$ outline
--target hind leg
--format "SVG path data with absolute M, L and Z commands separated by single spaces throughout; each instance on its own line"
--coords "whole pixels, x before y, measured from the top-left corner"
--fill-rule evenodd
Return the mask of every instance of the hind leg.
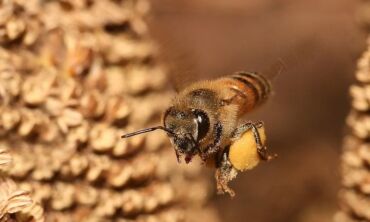
M 274 154 L 272 155 L 268 154 L 267 149 L 267 147 L 262 144 L 261 139 L 259 134 L 258 129 L 259 128 L 263 127 L 263 122 L 261 121 L 259 121 L 255 123 L 248 121 L 250 122 L 247 122 L 238 127 L 233 133 L 233 139 L 237 140 L 238 139 L 247 131 L 250 130 L 252 130 L 257 146 L 257 151 L 261 159 L 267 161 L 272 159 L 276 157 L 278 155 Z
M 231 197 L 235 196 L 235 193 L 227 184 L 237 176 L 237 170 L 233 167 L 228 158 L 228 149 L 226 149 L 226 152 L 224 152 L 217 162 L 217 168 L 215 174 L 216 181 L 217 185 L 217 189 L 219 194 L 223 194 L 224 192 L 228 193 Z

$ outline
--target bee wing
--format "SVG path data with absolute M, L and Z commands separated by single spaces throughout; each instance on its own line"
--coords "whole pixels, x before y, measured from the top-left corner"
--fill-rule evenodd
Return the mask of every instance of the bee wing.
M 294 49 L 290 50 L 288 50 L 288 53 L 278 58 L 276 58 L 275 62 L 274 62 L 261 72 L 268 80 L 272 82 L 274 80 L 279 76 L 284 73 L 289 71 L 289 68 L 292 67 L 302 64 L 303 63 L 301 62 L 306 60 L 301 58 L 305 57 L 306 58 L 311 58 L 316 55 L 315 54 L 315 50 L 312 50 L 312 44 L 313 44 L 311 40 L 307 40 L 300 43 L 300 44 L 296 45 Z
M 287 66 L 285 62 L 282 58 L 278 58 L 276 62 L 275 62 L 271 65 L 261 72 L 263 76 L 271 82 L 272 81 L 283 72 L 287 70 Z
M 199 79 L 199 76 L 195 74 L 197 65 L 195 60 L 193 56 L 191 56 L 195 54 L 187 49 L 181 48 L 181 44 L 167 42 L 161 44 L 160 47 L 162 49 L 158 58 L 165 64 L 168 71 L 168 76 L 171 87 L 177 92 L 184 88 L 191 83 Z

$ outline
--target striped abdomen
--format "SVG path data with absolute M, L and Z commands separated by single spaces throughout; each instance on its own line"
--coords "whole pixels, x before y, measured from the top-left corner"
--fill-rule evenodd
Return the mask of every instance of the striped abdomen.
M 233 97 L 232 102 L 238 104 L 240 108 L 239 113 L 240 116 L 246 113 L 262 103 L 267 99 L 271 91 L 271 86 L 268 80 L 264 77 L 260 75 L 255 73 L 245 72 L 239 72 L 227 77 L 220 80 L 225 81 L 226 85 L 235 93 L 234 99 Z

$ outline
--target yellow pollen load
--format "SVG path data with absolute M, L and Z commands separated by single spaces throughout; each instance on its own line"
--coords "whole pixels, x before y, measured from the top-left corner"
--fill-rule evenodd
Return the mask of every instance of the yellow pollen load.
M 229 155 L 229 159 L 232 165 L 238 170 L 243 171 L 251 169 L 258 165 L 260 159 L 259 155 L 257 151 L 257 145 L 252 130 L 249 130 L 243 134 L 240 139 L 236 141 L 230 146 Z M 266 141 L 266 136 L 264 126 L 258 129 L 262 144 L 265 145 Z

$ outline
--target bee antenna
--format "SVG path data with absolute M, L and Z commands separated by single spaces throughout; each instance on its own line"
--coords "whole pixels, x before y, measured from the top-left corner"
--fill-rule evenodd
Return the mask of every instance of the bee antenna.
M 152 131 L 159 130 L 157 129 L 163 130 L 172 135 L 174 135 L 174 133 L 167 128 L 166 128 L 162 126 L 158 126 L 154 127 L 148 128 L 140 130 L 139 130 L 135 132 L 130 133 L 122 135 L 121 138 L 127 138 L 138 135 L 139 134 L 147 133 Z

